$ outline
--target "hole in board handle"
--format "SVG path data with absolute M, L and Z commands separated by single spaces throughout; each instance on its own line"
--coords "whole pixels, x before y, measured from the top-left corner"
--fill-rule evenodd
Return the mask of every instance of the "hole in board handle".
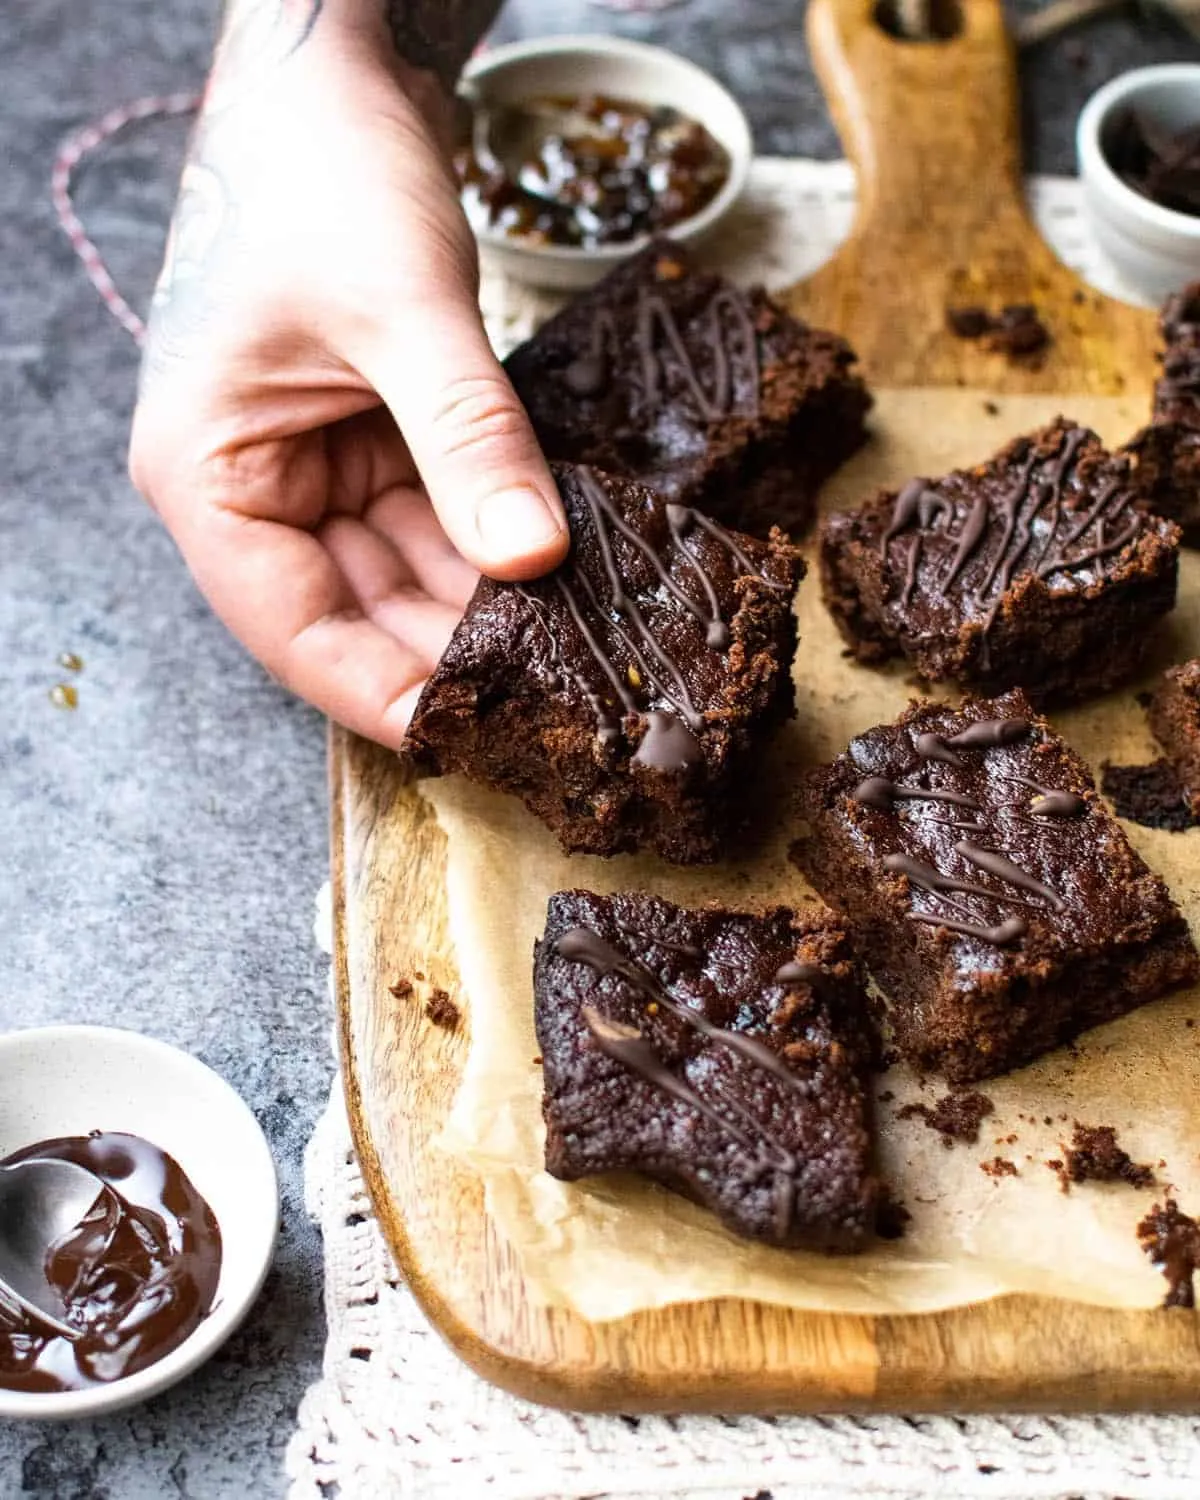
M 958 36 L 964 27 L 960 0 L 878 0 L 874 13 L 875 24 L 888 35 L 899 41 L 914 43 L 945 41 Z

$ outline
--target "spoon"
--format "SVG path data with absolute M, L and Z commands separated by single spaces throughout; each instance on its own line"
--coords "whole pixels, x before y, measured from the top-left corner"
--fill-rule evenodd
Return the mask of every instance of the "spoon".
M 34 1158 L 0 1170 L 0 1299 L 5 1297 L 59 1335 L 74 1340 L 81 1332 L 65 1321 L 67 1309 L 57 1291 L 47 1281 L 45 1264 L 48 1251 L 59 1239 L 82 1222 L 105 1189 L 105 1184 L 85 1168 L 65 1160 Z
M 536 100 L 524 101 L 495 108 L 487 102 L 479 88 L 469 80 L 461 80 L 457 96 L 475 159 L 487 175 L 507 177 L 529 196 L 550 203 L 557 201 L 553 193 L 521 170 L 544 136 L 549 125 L 566 138 L 586 135 L 595 131 L 595 122 L 579 111 Z

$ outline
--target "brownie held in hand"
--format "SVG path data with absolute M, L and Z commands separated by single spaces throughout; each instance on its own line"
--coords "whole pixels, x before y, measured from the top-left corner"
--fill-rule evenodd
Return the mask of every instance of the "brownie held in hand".
M 835 762 L 809 775 L 800 799 L 808 827 L 793 856 L 821 894 L 850 920 L 871 970 L 887 994 L 897 1046 L 916 1067 L 937 1069 L 957 1083 L 1008 1071 L 1095 1025 L 1152 1000 L 1200 973 L 1200 963 L 1185 921 L 1160 878 L 1145 865 L 1099 797 L 1089 770 L 1017 691 L 993 701 L 969 700 L 960 707 L 915 703 L 896 723 L 861 734 Z
M 735 793 L 768 734 L 794 712 L 790 667 L 796 639 L 791 603 L 803 566 L 793 548 L 777 534 L 767 543 L 732 534 L 701 513 L 669 502 L 642 486 L 579 468 L 554 466 L 573 538 L 570 556 L 554 575 L 521 585 L 483 579 L 415 711 L 404 751 L 427 773 L 457 772 L 518 796 L 558 834 L 567 850 L 607 854 L 647 847 L 678 863 L 712 860 L 737 813 Z
M 1160 325 L 1164 342 L 1161 376 L 1155 384 L 1152 421 L 1128 443 L 1128 450 L 1134 457 L 1136 481 L 1149 509 L 1180 524 L 1185 544 L 1200 547 L 1200 283 L 1195 283 L 1166 300 Z
M 1149 725 L 1177 776 L 1188 809 L 1194 818 L 1200 819 L 1200 658 L 1166 670 L 1148 705 Z
M 869 663 L 904 654 L 929 681 L 951 680 L 985 693 L 1023 686 L 1037 701 L 1066 701 L 1109 690 L 1137 670 L 1156 621 L 1176 603 L 1179 528 L 1139 508 L 1126 457 L 1107 453 L 1096 434 L 1061 419 L 1031 436 L 1017 439 L 984 465 L 934 480 L 915 479 L 898 492 L 882 492 L 857 509 L 828 517 L 822 528 L 821 560 L 823 597 L 858 659 Z
M 811 520 L 817 487 L 864 441 L 864 417 L 872 401 L 854 370 L 855 355 L 841 337 L 805 327 L 756 288 L 744 292 L 718 275 L 695 270 L 681 246 L 658 240 L 569 305 L 508 357 L 506 367 L 550 459 L 587 464 L 647 483 L 670 499 L 698 507 L 728 525 L 765 537 L 772 525 L 797 533 Z
M 756 915 L 711 908 L 691 912 L 643 893 L 601 896 L 577 889 L 551 897 L 544 936 L 535 947 L 535 1022 L 545 1070 L 546 1169 L 566 1181 L 624 1168 L 643 1172 L 710 1208 L 736 1233 L 771 1243 L 827 1250 L 857 1250 L 873 1231 L 880 1189 L 871 1171 L 870 1109 L 866 1092 L 872 1058 L 862 982 L 843 929 L 830 914 L 798 916 L 782 908 Z

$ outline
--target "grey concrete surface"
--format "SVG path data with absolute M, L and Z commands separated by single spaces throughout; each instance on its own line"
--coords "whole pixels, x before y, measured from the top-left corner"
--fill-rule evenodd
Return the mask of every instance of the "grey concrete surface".
M 322 1345 L 319 1243 L 301 1208 L 301 1154 L 332 1073 L 324 969 L 309 940 L 312 897 L 326 870 L 324 728 L 316 715 L 277 690 L 210 617 L 172 547 L 125 480 L 124 448 L 135 375 L 135 349 L 100 304 L 55 225 L 46 186 L 55 144 L 68 129 L 123 99 L 200 82 L 216 7 L 208 0 L 3 0 L 0 24 L 0 818 L 0 1028 L 73 1020 L 105 1021 L 154 1034 L 198 1053 L 243 1092 L 265 1126 L 282 1167 L 285 1233 L 268 1290 L 248 1326 L 210 1366 L 177 1391 L 129 1415 L 61 1430 L 0 1425 L 0 1500 L 151 1500 L 159 1495 L 237 1500 L 283 1493 L 281 1459 L 301 1393 L 317 1373 Z M 838 150 L 804 54 L 800 0 L 693 0 L 653 17 L 615 17 L 580 0 L 512 0 L 501 35 L 608 27 L 666 42 L 722 74 L 749 105 L 761 150 L 830 156 Z M 156 268 L 185 129 L 179 123 L 150 125 L 113 144 L 81 174 L 79 203 L 120 284 L 143 306 Z M 1025 67 L 1033 166 L 1069 171 L 1071 126 L 1080 101 L 1107 75 L 1140 61 L 1200 54 L 1165 22 L 1138 27 L 1124 15 L 1043 52 Z M 84 657 L 74 713 L 50 703 L 64 650 Z

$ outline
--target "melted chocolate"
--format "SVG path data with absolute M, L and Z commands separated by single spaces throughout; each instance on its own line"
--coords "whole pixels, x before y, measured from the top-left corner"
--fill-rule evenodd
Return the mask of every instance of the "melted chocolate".
M 46 1332 L 35 1319 L 0 1302 L 0 1386 L 18 1391 L 43 1392 L 78 1390 L 113 1381 L 146 1368 L 177 1348 L 208 1315 L 215 1297 L 222 1258 L 221 1233 L 212 1212 L 173 1159 L 150 1144 L 132 1135 L 98 1132 L 90 1136 L 50 1140 L 25 1149 L 0 1162 L 0 1168 L 39 1157 L 72 1161 L 92 1171 L 106 1186 L 89 1215 L 47 1251 L 46 1276 L 66 1304 L 66 1321 L 80 1331 L 75 1340 Z
M 648 410 L 655 411 L 663 405 L 668 355 L 671 367 L 678 372 L 704 420 L 716 421 L 733 414 L 735 395 L 734 365 L 740 360 L 749 378 L 744 382 L 751 393 L 751 405 L 745 415 L 757 416 L 759 383 L 757 337 L 748 306 L 742 294 L 734 288 L 722 288 L 712 299 L 700 330 L 700 343 L 711 364 L 711 390 L 706 390 L 700 368 L 686 344 L 669 303 L 660 294 L 645 292 L 640 296 L 635 327 L 635 345 L 642 373 L 642 394 Z
M 695 735 L 683 720 L 673 715 L 652 709 L 648 716 L 647 730 L 633 758 L 633 763 L 664 772 L 680 772 L 703 762 L 703 751 Z
M 713 1107 L 684 1080 L 672 1072 L 661 1060 L 651 1040 L 635 1028 L 604 1016 L 593 1007 L 583 1006 L 580 1012 L 600 1051 L 681 1102 L 691 1107 L 727 1132 L 746 1149 L 754 1153 L 757 1145 L 722 1112 Z
M 1003 904 L 1039 909 L 1020 897 L 946 874 L 911 856 L 897 852 L 884 857 L 885 868 L 905 876 L 912 884 L 940 898 L 944 907 L 959 914 L 952 920 L 935 913 L 910 912 L 910 920 L 943 926 L 1002 946 L 1027 934 L 1028 922 L 1017 915 L 995 924 L 977 922 L 967 907 L 953 899 L 954 894 L 983 896 Z M 965 765 L 961 751 L 991 751 L 1016 743 L 1030 734 L 1033 724 L 1026 718 L 1014 717 L 976 721 L 951 737 L 926 731 L 914 736 L 913 747 L 919 761 Z M 1038 897 L 1056 911 L 1066 910 L 1062 896 L 1027 872 L 1006 855 L 965 838 L 956 842 L 953 849 L 964 861 L 1009 886 Z M 849 795 L 859 804 L 882 811 L 892 811 L 897 800 L 940 802 L 962 807 L 982 815 L 986 809 L 976 800 L 964 794 L 896 782 L 882 776 L 868 776 Z M 1019 775 L 1011 779 L 1039 794 L 1027 809 L 1032 815 L 1053 819 L 1081 816 L 1086 810 L 1086 802 L 1075 793 L 1045 787 Z M 945 826 L 986 833 L 986 824 L 971 818 L 946 821 Z
M 609 309 L 599 309 L 595 314 L 589 348 L 569 363 L 563 371 L 563 381 L 571 393 L 582 398 L 589 398 L 601 395 L 609 384 L 613 348 L 618 336 L 615 318 Z
M 705 722 L 693 700 L 683 669 L 648 623 L 636 601 L 627 592 L 614 554 L 614 534 L 622 537 L 650 563 L 665 591 L 703 627 L 708 648 L 726 651 L 733 637 L 722 616 L 714 583 L 703 562 L 687 544 L 687 537 L 698 527 L 718 542 L 747 574 L 778 589 L 756 569 L 736 540 L 716 522 L 681 505 L 668 506 L 668 523 L 674 545 L 687 562 L 701 589 L 702 601 L 681 589 L 666 562 L 650 542 L 624 520 L 590 469 L 580 466 L 576 472 L 580 490 L 588 505 L 604 572 L 607 598 L 602 598 L 586 573 L 577 566 L 553 576 L 553 582 L 591 656 L 603 672 L 624 716 L 647 715 L 647 727 L 633 759 L 634 763 L 662 772 L 680 772 L 702 762 L 704 753 L 697 737 Z M 533 607 L 550 638 L 556 671 L 562 671 L 583 693 L 596 716 L 598 736 L 604 744 L 615 744 L 622 726 L 583 675 L 567 666 L 554 638 L 549 619 L 532 593 L 522 587 L 521 594 Z M 642 708 L 627 678 L 618 669 L 590 620 L 585 600 L 593 617 L 603 619 L 629 653 L 641 681 L 649 685 L 667 706 L 667 710 Z
M 1084 428 L 1067 429 L 1057 454 L 1051 460 L 1031 451 L 1014 483 L 997 501 L 976 495 L 956 537 L 952 537 L 953 504 L 921 481 L 913 481 L 896 496 L 891 519 L 881 538 L 881 552 L 885 557 L 891 544 L 910 534 L 901 599 L 906 605 L 914 590 L 922 557 L 934 537 L 953 542 L 954 550 L 948 566 L 930 588 L 943 597 L 1000 524 L 998 547 L 973 595 L 976 605 L 987 605 L 982 625 L 985 637 L 998 617 L 1002 601 L 1020 570 L 1046 578 L 1059 571 L 1069 572 L 1120 551 L 1137 537 L 1144 523 L 1131 488 L 1114 479 L 1102 487 L 1086 513 L 1068 523 L 1064 497 L 1080 451 L 1088 436 Z M 1040 549 L 1033 553 L 1035 520 L 1045 525 Z M 1036 479 L 1040 467 L 1045 477 Z
M 943 745 L 951 750 L 962 749 L 991 749 L 1003 747 L 1020 741 L 1030 733 L 1032 726 L 1029 720 L 1019 717 L 975 721 L 960 732 L 943 740 Z
M 664 406 L 668 369 L 677 371 L 703 420 L 714 422 L 736 414 L 751 418 L 758 416 L 760 376 L 756 332 L 749 305 L 740 290 L 725 287 L 714 295 L 699 326 L 698 339 L 710 371 L 707 387 L 701 367 L 688 346 L 670 304 L 661 294 L 643 291 L 639 297 L 633 328 L 634 347 L 641 374 L 641 399 L 650 414 Z M 571 393 L 583 399 L 603 395 L 611 381 L 619 332 L 613 313 L 603 308 L 595 315 L 589 347 L 565 367 L 562 379 Z M 738 373 L 749 400 L 743 410 L 737 411 Z

